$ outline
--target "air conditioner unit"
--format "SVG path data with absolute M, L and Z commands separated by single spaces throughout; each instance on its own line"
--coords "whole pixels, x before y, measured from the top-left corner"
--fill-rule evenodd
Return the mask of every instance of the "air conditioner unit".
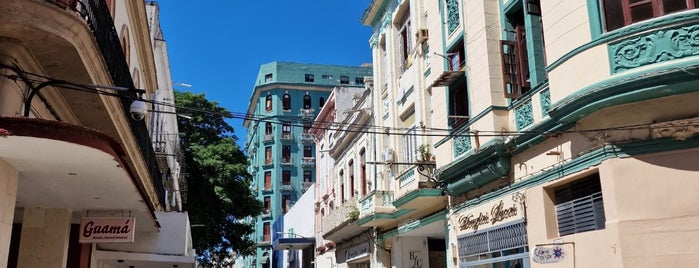
M 428 30 L 426 29 L 418 29 L 418 30 L 416 33 L 416 39 L 418 43 L 422 43 L 426 42 L 429 38 Z
M 383 154 L 383 158 L 384 162 L 389 163 L 393 163 L 394 161 L 394 152 L 392 148 L 388 147 L 384 149 Z

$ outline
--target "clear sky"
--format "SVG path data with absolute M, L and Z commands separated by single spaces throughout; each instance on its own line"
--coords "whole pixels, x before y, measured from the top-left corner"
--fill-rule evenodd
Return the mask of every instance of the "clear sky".
M 180 0 L 158 0 L 160 8 L 160 22 L 169 51 L 170 64 L 173 82 L 191 84 L 191 89 L 175 85 L 176 89 L 205 93 L 209 100 L 216 101 L 232 112 L 245 113 L 260 64 L 275 61 L 281 61 L 358 66 L 363 63 L 371 63 L 371 53 L 368 41 L 372 31 L 370 27 L 361 24 L 360 19 L 370 0 L 216 0 L 202 1 Z M 245 140 L 245 130 L 240 119 L 229 120 L 241 145 Z

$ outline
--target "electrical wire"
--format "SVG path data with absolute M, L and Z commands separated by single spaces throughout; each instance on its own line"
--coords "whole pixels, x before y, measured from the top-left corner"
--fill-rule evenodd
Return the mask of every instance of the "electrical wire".
M 314 123 L 310 128 L 327 131 L 339 131 L 351 133 L 397 135 L 406 136 L 429 137 L 467 137 L 475 135 L 483 137 L 513 137 L 525 135 L 559 135 L 573 133 L 586 133 L 620 131 L 626 131 L 644 129 L 650 129 L 653 123 L 648 123 L 592 129 L 572 129 L 564 131 L 551 132 L 543 131 L 506 131 L 467 129 L 457 134 L 451 129 L 424 127 L 418 127 L 409 128 L 385 126 L 368 124 L 358 124 L 343 122 L 337 122 L 315 121 L 304 119 L 302 115 L 295 116 L 275 115 L 270 116 L 227 111 L 221 112 L 177 105 L 172 103 L 152 100 L 143 100 L 138 97 L 119 94 L 100 88 L 115 88 L 111 86 L 89 85 L 62 80 L 62 84 L 51 86 L 102 95 L 143 101 L 147 103 L 173 108 L 177 111 L 186 111 L 185 113 L 197 113 L 204 115 L 220 116 L 226 118 L 252 121 L 258 123 L 269 123 L 278 125 L 296 127 L 307 127 L 307 123 Z M 59 81 L 50 77 L 25 71 L 15 67 L 0 64 L 0 67 L 13 70 L 17 75 L 0 74 L 2 76 L 17 83 L 20 74 L 24 75 L 23 82 L 40 83 L 51 81 Z M 686 124 L 685 126 L 698 126 L 699 124 Z

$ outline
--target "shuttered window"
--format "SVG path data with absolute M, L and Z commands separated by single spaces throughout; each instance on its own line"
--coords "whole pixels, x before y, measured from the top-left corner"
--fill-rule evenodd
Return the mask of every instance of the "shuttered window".
M 521 24 L 515 28 L 515 41 L 501 40 L 502 68 L 504 84 L 505 98 L 518 98 L 530 89 L 529 77 L 529 64 L 526 43 L 526 32 L 523 26 Z
M 527 235 L 525 223 L 522 220 L 508 225 L 484 231 L 480 231 L 476 233 L 463 236 L 458 238 L 459 248 L 459 256 L 464 262 L 466 257 L 470 256 L 512 249 L 527 246 Z
M 599 174 L 595 174 L 575 181 L 565 185 L 554 188 L 554 192 L 559 235 L 561 236 L 578 233 L 596 230 L 600 230 L 605 228 L 605 216 Z

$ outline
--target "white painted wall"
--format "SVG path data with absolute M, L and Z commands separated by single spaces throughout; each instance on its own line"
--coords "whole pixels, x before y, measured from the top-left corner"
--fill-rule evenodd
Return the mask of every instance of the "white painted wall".
M 156 212 L 157 219 L 161 226 L 160 231 L 156 232 L 140 232 L 136 231 L 134 244 L 122 243 L 100 243 L 99 246 L 102 250 L 106 250 L 160 254 L 187 256 L 191 256 L 193 253 L 191 249 L 191 236 L 189 226 L 188 212 Z

